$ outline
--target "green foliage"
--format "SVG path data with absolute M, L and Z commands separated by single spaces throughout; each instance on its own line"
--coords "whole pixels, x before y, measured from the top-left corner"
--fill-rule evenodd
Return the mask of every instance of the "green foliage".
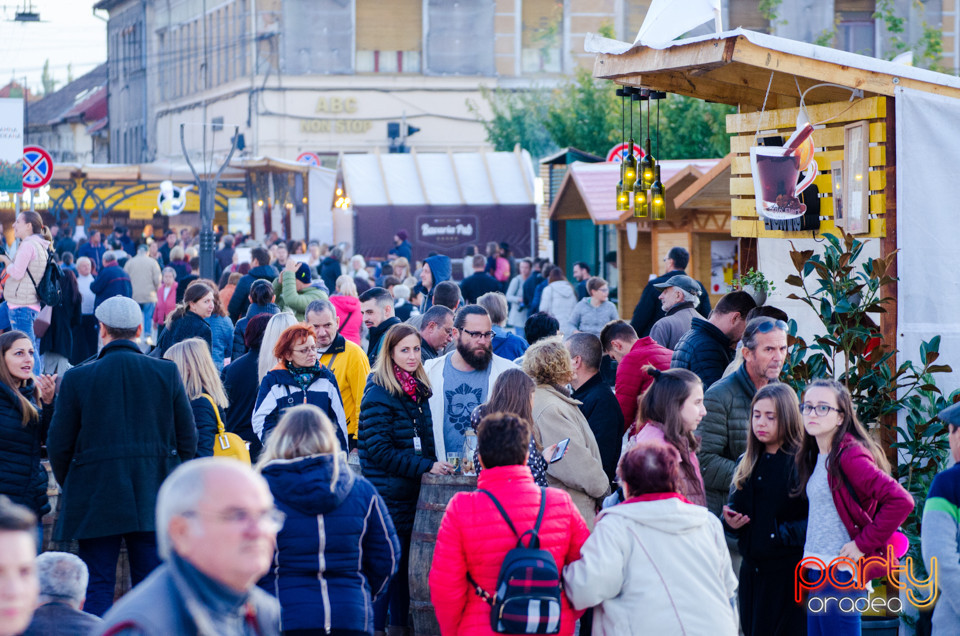
M 778 23 L 778 11 L 783 0 L 759 0 L 758 7 L 758 11 L 762 17 L 769 22 L 769 31 L 772 33 L 775 27 Z
M 931 70 L 939 72 L 947 72 L 940 62 L 943 51 L 943 33 L 938 29 L 929 25 L 927 22 L 923 22 L 923 32 L 918 43 L 920 50 L 920 56 L 924 63 L 925 67 Z
M 0 160 L 0 191 L 5 192 L 20 192 L 22 189 L 22 161 L 9 162 L 4 160 Z
M 723 104 L 709 103 L 699 99 L 670 94 L 666 100 L 661 100 L 660 150 L 658 154 L 656 139 L 654 135 L 654 155 L 663 159 L 692 159 L 725 157 L 730 151 L 730 137 L 726 131 L 726 115 L 734 113 L 736 108 Z M 656 108 L 655 104 L 651 121 L 655 122 Z
M 41 77 L 42 88 L 44 97 L 56 91 L 57 80 L 50 75 L 49 59 L 45 59 Z
M 839 237 L 827 234 L 823 255 L 791 248 L 790 255 L 797 274 L 786 277 L 786 284 L 798 290 L 787 297 L 801 301 L 816 312 L 822 324 L 822 331 L 809 345 L 797 335 L 796 322 L 791 320 L 786 380 L 799 392 L 812 380 L 821 377 L 835 377 L 850 390 L 860 420 L 872 430 L 899 434 L 891 446 L 898 455 L 897 470 L 901 482 L 914 498 L 917 505 L 902 527 L 911 542 L 910 553 L 921 572 L 923 567 L 919 551 L 919 533 L 924 501 L 934 476 L 944 468 L 949 451 L 944 424 L 935 419 L 938 412 L 960 399 L 960 389 L 945 398 L 935 383 L 934 375 L 953 371 L 950 366 L 938 364 L 940 336 L 920 345 L 919 362 L 906 361 L 896 366 L 896 347 L 884 342 L 875 319 L 897 300 L 881 295 L 885 286 L 896 281 L 894 255 L 862 261 L 863 243 L 846 234 Z M 905 426 L 893 425 L 899 412 L 905 416 Z
M 772 280 L 766 278 L 762 272 L 756 271 L 751 267 L 746 274 L 741 275 L 735 279 L 731 287 L 731 291 L 742 291 L 745 286 L 752 286 L 755 291 L 769 294 L 776 290 L 776 286 Z
M 943 35 L 940 30 L 924 21 L 922 25 L 922 33 L 918 41 L 912 45 L 906 40 L 907 34 L 907 19 L 898 15 L 896 11 L 895 0 L 877 0 L 874 18 L 882 19 L 888 36 L 890 51 L 887 55 L 887 59 L 891 59 L 909 50 L 913 50 L 915 54 L 915 64 L 935 71 L 946 72 L 940 62 L 943 51 Z M 922 12 L 926 11 L 925 5 L 918 0 L 913 0 L 913 6 Z
M 621 141 L 621 108 L 620 99 L 616 97 L 613 83 L 595 80 L 589 71 L 581 68 L 577 70 L 574 78 L 550 92 L 543 125 L 557 147 L 573 147 L 604 157 L 611 147 Z M 627 112 L 627 122 L 629 122 L 629 109 Z M 631 103 L 625 102 L 628 110 Z
M 543 157 L 557 148 L 543 124 L 546 117 L 548 101 L 542 88 L 525 91 L 492 90 L 482 86 L 479 91 L 491 110 L 490 119 L 483 118 L 478 105 L 470 99 L 467 103 L 468 109 L 481 120 L 487 133 L 487 138 L 497 151 L 512 151 L 518 143 L 535 158 Z
M 833 47 L 836 36 L 836 28 L 831 29 L 825 29 L 814 39 L 813 43 L 820 46 L 829 47 Z

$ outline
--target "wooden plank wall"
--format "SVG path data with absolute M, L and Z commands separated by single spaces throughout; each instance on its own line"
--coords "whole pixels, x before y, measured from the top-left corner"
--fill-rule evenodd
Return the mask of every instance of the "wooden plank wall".
M 851 101 L 807 106 L 808 115 L 815 126 L 824 121 L 825 127 L 816 129 L 813 135 L 819 174 L 814 183 L 819 187 L 821 224 L 819 234 L 834 233 L 832 188 L 830 175 L 831 163 L 844 158 L 844 125 L 860 121 L 869 121 L 869 138 L 870 230 L 864 237 L 880 237 L 885 236 L 887 143 L 886 111 L 893 106 L 884 95 Z M 761 130 L 759 137 L 778 135 L 787 138 L 796 128 L 797 108 L 729 115 L 726 124 L 731 137 L 731 149 L 736 155 L 732 161 L 730 187 L 732 209 L 731 234 L 736 237 L 761 238 L 810 238 L 810 232 L 791 232 L 766 230 L 756 211 L 754 189 L 750 163 L 750 147 L 755 145 L 755 134 L 759 126 Z
M 630 249 L 624 230 L 618 230 L 616 234 L 617 238 L 617 264 L 619 277 L 618 298 L 619 315 L 625 320 L 629 321 L 651 274 L 652 248 L 651 232 L 639 232 L 635 250 Z

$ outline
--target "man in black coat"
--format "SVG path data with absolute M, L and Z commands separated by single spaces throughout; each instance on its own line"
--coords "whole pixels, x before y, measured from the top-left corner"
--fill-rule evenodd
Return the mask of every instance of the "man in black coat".
M 753 298 L 746 292 L 739 291 L 726 294 L 712 311 L 708 320 L 697 317 L 693 318 L 690 328 L 677 343 L 672 357 L 671 368 L 684 368 L 693 372 L 702 380 L 704 392 L 714 383 L 722 378 L 726 368 L 734 358 L 736 345 L 741 337 L 755 305 Z
M 460 285 L 462 295 L 466 304 L 476 304 L 478 298 L 484 294 L 491 292 L 497 292 L 501 291 L 501 286 L 497 279 L 484 271 L 486 260 L 482 255 L 475 255 L 473 258 L 473 273 L 462 281 Z
M 262 449 L 262 443 L 253 430 L 251 422 L 259 387 L 258 374 L 258 359 L 266 325 L 272 317 L 273 313 L 262 313 L 249 318 L 244 331 L 244 341 L 247 351 L 226 365 L 221 374 L 222 379 L 229 403 L 224 419 L 225 430 L 236 434 L 250 444 L 249 449 L 252 462 L 256 462 Z
M 659 298 L 661 291 L 656 285 L 664 283 L 674 275 L 686 275 L 685 269 L 689 262 L 689 252 L 681 247 L 672 247 L 664 261 L 665 265 L 665 274 L 649 281 L 645 287 L 633 313 L 631 324 L 640 338 L 647 336 L 655 323 L 661 318 L 665 316 Z M 708 293 L 701 282 L 696 281 L 700 289 L 700 303 L 697 307 L 697 311 L 705 318 L 709 316 L 711 307 Z
M 595 335 L 583 332 L 571 335 L 565 343 L 571 356 L 574 375 L 571 385 L 574 390 L 571 397 L 581 403 L 579 407 L 593 432 L 599 448 L 603 468 L 612 484 L 615 480 L 617 465 L 620 457 L 622 432 L 625 428 L 623 414 L 615 395 L 608 385 L 603 382 L 599 369 L 602 356 L 601 340 Z
M 155 502 L 161 483 L 179 464 L 196 456 L 197 432 L 190 403 L 175 364 L 143 355 L 134 340 L 142 333 L 142 311 L 132 298 L 112 297 L 103 302 L 96 310 L 102 346 L 97 358 L 65 372 L 48 436 L 48 452 L 53 473 L 62 488 L 62 507 L 55 530 L 56 541 L 79 540 L 79 553 L 90 571 L 86 609 L 101 617 L 113 602 L 116 567 L 122 540 L 127 546 L 134 586 L 159 564 L 155 534 Z
M 235 323 L 246 314 L 249 303 L 248 297 L 252 283 L 256 280 L 261 279 L 268 280 L 272 283 L 279 275 L 278 271 L 271 265 L 269 253 L 266 249 L 258 247 L 252 250 L 251 255 L 254 267 L 238 281 L 233 295 L 228 306 L 228 310 L 231 320 Z

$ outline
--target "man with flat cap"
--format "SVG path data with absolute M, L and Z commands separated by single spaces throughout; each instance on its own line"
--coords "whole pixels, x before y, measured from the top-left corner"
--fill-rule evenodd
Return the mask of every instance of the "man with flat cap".
M 197 434 L 191 407 L 175 364 L 145 356 L 135 342 L 142 332 L 142 313 L 138 304 L 130 298 L 116 296 L 106 300 L 96 308 L 101 346 L 98 356 L 64 373 L 48 436 L 48 451 L 53 472 L 62 489 L 62 507 L 55 530 L 56 541 L 79 540 L 78 556 L 86 563 L 90 573 L 85 610 L 101 617 L 113 602 L 117 561 L 122 541 L 127 545 L 133 585 L 141 581 L 159 564 L 155 535 L 154 509 L 161 482 L 180 464 L 196 455 Z
M 691 278 L 683 274 L 677 274 L 660 283 L 655 283 L 654 287 L 661 290 L 659 298 L 665 316 L 656 321 L 649 334 L 657 343 L 666 348 L 673 350 L 680 339 L 690 328 L 694 317 L 699 316 L 697 309 L 700 303 L 699 293 L 700 289 L 699 284 Z

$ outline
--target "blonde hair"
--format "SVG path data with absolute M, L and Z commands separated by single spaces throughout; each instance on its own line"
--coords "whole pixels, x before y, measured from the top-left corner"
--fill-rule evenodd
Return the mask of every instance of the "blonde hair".
M 163 357 L 175 363 L 181 376 L 188 397 L 191 401 L 198 398 L 205 393 L 211 396 L 216 404 L 221 408 L 229 407 L 229 402 L 206 342 L 199 338 L 188 338 L 170 347 Z
M 403 388 L 396 376 L 393 369 L 392 351 L 400 341 L 411 335 L 415 335 L 422 341 L 419 331 L 409 323 L 399 323 L 391 327 L 382 338 L 382 342 L 378 356 L 372 371 L 372 379 L 374 383 L 380 386 L 395 396 L 401 396 L 404 392 Z M 429 381 L 421 361 L 413 375 L 420 381 L 429 388 Z
M 324 412 L 314 405 L 298 405 L 287 410 L 270 436 L 260 456 L 256 467 L 259 472 L 269 463 L 276 460 L 288 460 L 319 455 L 333 455 L 334 459 L 330 491 L 334 492 L 343 460 L 343 453 L 333 424 Z
M 346 296 L 358 297 L 356 286 L 352 276 L 348 275 L 341 275 L 336 280 L 335 285 L 336 289 L 335 291 L 341 295 Z
M 551 386 L 565 393 L 563 387 L 568 384 L 573 376 L 572 362 L 569 353 L 559 336 L 542 339 L 529 347 L 523 357 L 523 371 L 528 375 L 539 385 Z
M 171 262 L 176 261 L 180 261 L 184 260 L 185 255 L 184 250 L 181 246 L 177 245 L 170 249 L 169 256 Z
M 297 324 L 297 321 L 294 315 L 287 310 L 273 316 L 268 322 L 265 328 L 258 360 L 258 383 L 263 380 L 264 376 L 277 365 L 278 359 L 274 356 L 273 349 L 281 334 L 290 326 Z

